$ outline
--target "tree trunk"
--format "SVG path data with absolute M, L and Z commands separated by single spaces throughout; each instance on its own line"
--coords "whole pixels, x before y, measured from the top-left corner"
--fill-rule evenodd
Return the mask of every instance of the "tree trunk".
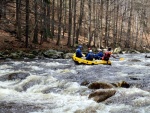
M 37 12 L 38 14 L 37 9 L 37 0 L 34 0 L 35 5 L 34 7 L 35 9 L 34 10 L 35 14 L 34 12 L 35 19 L 35 23 L 34 34 L 33 41 L 31 42 L 36 43 L 38 43 L 38 21 Z
M 91 32 L 91 0 L 88 0 L 88 46 L 91 46 L 92 37 Z
M 83 18 L 84 8 L 84 4 L 85 0 L 81 0 L 80 5 L 80 13 L 78 21 L 78 24 L 76 32 L 76 39 L 75 43 L 78 44 L 79 34 L 81 27 Z
M 59 21 L 58 26 L 58 37 L 56 45 L 59 45 L 60 44 L 61 32 L 61 27 L 62 13 L 62 0 L 60 0 L 59 4 L 59 8 L 58 21 Z
M 105 42 L 104 41 L 105 44 L 105 49 L 108 45 L 108 14 L 109 4 L 109 0 L 106 0 L 106 10 L 105 23 L 105 40 L 104 38 Z
M 76 31 L 75 33 L 76 29 L 76 0 L 73 0 L 73 6 L 72 4 L 73 10 L 73 48 L 75 43 L 75 39 Z
M 29 29 L 29 0 L 26 0 L 26 39 L 25 44 L 26 42 L 26 49 L 28 46 L 28 41 Z
M 55 0 L 53 0 L 52 3 L 52 22 L 51 26 L 52 38 L 53 40 L 54 34 L 54 26 L 55 18 L 54 20 L 55 14 Z
M 68 40 L 67 44 L 70 48 L 71 44 L 71 40 L 72 26 L 72 0 L 69 0 L 69 20 L 68 25 L 69 23 L 68 32 Z
M 17 36 L 16 36 L 19 41 L 21 41 L 21 0 L 16 0 L 16 30 Z
M 130 0 L 130 13 L 128 21 L 128 23 L 127 36 L 125 46 L 126 48 L 130 48 L 130 44 L 131 36 L 131 26 L 132 12 L 133 8 L 132 4 L 132 0 Z

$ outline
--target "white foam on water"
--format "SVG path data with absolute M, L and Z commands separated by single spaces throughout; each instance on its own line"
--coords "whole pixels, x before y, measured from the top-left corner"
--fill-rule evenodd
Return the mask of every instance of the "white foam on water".
M 11 73 L 15 72 L 15 71 L 10 69 L 6 69 L 4 70 L 0 70 L 0 76 L 1 76 Z
M 138 94 L 142 94 L 144 96 L 150 96 L 150 93 L 141 89 L 134 87 L 130 88 L 120 88 L 119 91 L 124 95 L 128 96 L 129 95 Z
M 150 95 L 146 97 L 141 97 L 137 98 L 134 100 L 133 101 L 135 106 L 141 107 L 141 106 L 150 105 Z M 149 106 L 149 107 L 150 107 L 150 106 Z
M 134 87 L 130 88 L 116 88 L 117 92 L 113 97 L 113 98 L 117 98 L 118 100 L 122 97 L 129 100 L 126 100 L 132 103 L 130 105 L 126 105 L 126 103 L 122 102 L 122 104 L 114 103 L 109 103 L 108 105 L 102 102 L 100 104 L 92 100 L 94 99 L 88 99 L 88 94 L 89 96 L 90 92 L 86 93 L 83 92 L 85 92 L 89 90 L 86 86 L 80 86 L 79 83 L 75 82 L 71 82 L 68 80 L 53 78 L 56 76 L 53 74 L 60 74 L 64 76 L 68 76 L 69 74 L 70 73 L 77 74 L 78 71 L 82 70 L 87 70 L 93 66 L 83 65 L 79 65 L 77 66 L 71 67 L 71 69 L 58 69 L 55 71 L 50 69 L 43 73 L 39 76 L 31 72 L 25 71 L 23 71 L 31 74 L 26 79 L 22 80 L 18 83 L 17 84 L 18 80 L 7 81 L 0 81 L 0 101 L 12 102 L 17 103 L 23 103 L 36 106 L 39 106 L 44 110 L 32 112 L 33 113 L 75 113 L 73 112 L 80 113 L 120 113 L 126 111 L 126 110 L 135 113 L 149 113 L 150 109 L 149 105 L 147 104 L 150 104 L 149 98 L 150 96 L 150 92 Z M 29 65 L 27 68 L 31 68 L 31 70 L 39 71 L 44 69 L 44 66 L 49 66 L 47 67 L 56 66 L 62 66 L 66 64 L 64 64 L 56 62 L 33 62 L 35 61 L 27 62 L 22 62 L 18 61 L 18 62 L 14 61 L 16 62 L 11 62 L 16 66 L 21 64 L 22 63 Z M 1 76 L 14 72 L 23 72 L 21 69 L 13 71 L 11 66 L 10 66 L 6 64 L 6 65 L 0 67 L 0 74 Z M 130 65 L 126 64 L 124 64 L 124 62 L 128 62 L 128 58 L 124 58 L 126 59 L 123 61 L 114 61 L 112 65 L 117 67 L 120 66 L 128 66 L 130 69 Z M 140 66 L 135 63 L 133 64 L 135 65 L 131 65 L 131 70 L 132 68 L 143 69 L 147 67 L 141 65 Z M 129 75 L 126 71 L 123 73 L 121 69 L 120 73 L 118 70 L 117 76 L 121 76 L 128 77 Z M 25 85 L 29 86 L 24 92 L 23 88 Z M 55 88 L 59 90 L 59 92 L 52 91 L 56 89 Z M 142 76 L 142 74 L 137 74 L 137 76 Z M 46 94 L 42 92 L 44 91 L 48 91 Z M 134 98 L 130 99 L 132 96 L 136 98 Z M 30 82 L 32 83 L 34 84 L 30 85 Z M 20 90 L 15 90 L 17 89 L 22 89 Z M 82 93 L 85 95 L 80 94 Z M 148 65 L 147 68 L 149 68 Z M 111 102 L 111 97 L 110 100 Z
M 65 64 L 57 62 L 42 62 L 43 65 L 48 66 L 60 66 L 67 65 L 69 64 Z
M 28 68 L 32 69 L 33 70 L 43 70 L 43 68 L 42 67 L 34 66 L 29 66 Z
M 67 69 L 59 69 L 55 72 L 62 73 L 68 73 L 72 71 L 68 69 Z
M 14 84 L 20 81 L 21 80 L 16 80 L 10 81 L 6 80 L 5 82 L 0 81 L 0 87 L 5 87 L 5 88 L 13 86 L 11 85 Z
M 11 69 L 13 67 L 6 64 L 5 64 L 0 66 L 0 70 L 1 70 L 9 68 Z
M 117 112 L 122 113 L 119 111 L 121 111 L 124 113 L 126 112 L 123 112 L 124 111 L 127 109 L 130 110 L 131 108 L 131 106 L 122 104 L 115 104 L 107 106 L 108 108 L 107 107 L 108 111 L 106 113 L 119 113 Z M 101 113 L 100 110 L 99 113 Z M 104 113 L 106 112 L 102 112 Z
M 70 82 L 64 85 L 65 89 L 64 89 L 63 93 L 67 94 L 71 94 L 75 93 L 80 90 L 80 86 L 81 87 L 78 83 L 74 82 Z
M 0 87 L 0 100 L 3 101 L 19 103 L 30 104 L 39 105 L 44 108 L 45 108 L 45 111 L 52 112 L 59 112 L 64 113 L 68 112 L 69 113 L 79 110 L 83 110 L 89 108 L 89 107 L 94 108 L 95 106 L 99 106 L 100 105 L 92 100 L 87 100 L 89 99 L 85 96 L 74 96 L 63 94 L 59 94 L 53 93 L 45 94 L 37 92 L 36 93 L 28 92 L 21 92 L 21 93 L 11 89 L 1 89 Z M 97 107 L 96 108 L 97 110 Z
M 12 66 L 6 65 L 1 65 L 0 68 L 0 76 L 8 74 L 14 72 L 14 70 L 12 70 Z
M 132 67 L 139 69 L 150 68 L 148 67 L 143 65 L 139 65 L 136 64 L 129 66 Z

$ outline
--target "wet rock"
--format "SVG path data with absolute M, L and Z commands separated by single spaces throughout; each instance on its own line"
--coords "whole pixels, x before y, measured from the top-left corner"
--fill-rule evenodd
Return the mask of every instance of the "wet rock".
M 69 59 L 72 58 L 72 57 L 74 53 L 67 53 L 63 55 L 64 60 L 65 59 Z
M 117 48 L 115 48 L 113 52 L 115 54 L 121 54 L 122 52 L 121 48 L 119 47 Z
M 91 83 L 88 87 L 90 89 L 109 89 L 114 87 L 112 84 L 100 82 L 93 82 L 95 83 Z
M 9 80 L 22 79 L 24 79 L 30 75 L 29 73 L 11 73 L 13 74 L 9 74 L 8 79 Z
M 48 50 L 44 52 L 43 53 L 44 57 L 56 59 L 61 58 L 63 58 L 63 52 L 59 52 L 55 50 Z
M 15 90 L 22 91 L 22 90 L 25 91 L 29 88 L 37 84 L 40 84 L 41 81 L 39 80 L 34 79 L 36 80 L 31 80 L 27 82 L 22 85 L 22 89 L 17 89 Z
M 145 55 L 145 58 L 150 58 L 150 56 Z
M 13 59 L 20 59 L 22 57 L 17 53 L 11 53 L 9 57 Z
M 33 50 L 31 53 L 36 56 L 40 54 L 40 50 Z
M 21 79 L 21 80 L 24 79 L 30 75 L 29 73 L 24 73 L 21 72 L 17 73 L 13 73 L 5 75 L 0 76 L 0 81 L 10 80 Z
M 145 66 L 150 66 L 150 64 L 146 64 Z
M 34 54 L 30 53 L 27 53 L 23 56 L 28 58 L 31 59 L 32 59 L 36 57 Z
M 90 94 L 88 98 L 90 99 L 91 98 L 95 99 L 94 100 L 94 101 L 99 102 L 105 101 L 105 100 L 114 95 L 115 95 L 116 91 L 117 90 L 108 90 L 104 89 L 106 90 L 98 90 Z
M 24 79 L 30 75 L 29 73 L 25 73 L 19 72 L 21 73 L 13 73 L 1 76 L 0 77 L 0 81 L 10 80 L 21 79 L 21 80 Z
M 85 86 L 89 84 L 90 82 L 86 80 L 84 81 L 79 85 Z
M 133 59 L 129 61 L 133 62 L 141 62 L 141 60 L 135 59 Z
M 116 87 L 120 87 L 129 88 L 130 86 L 127 82 L 123 81 L 115 83 L 111 83 L 112 85 Z
M 129 78 L 132 80 L 140 80 L 140 78 L 132 77 Z

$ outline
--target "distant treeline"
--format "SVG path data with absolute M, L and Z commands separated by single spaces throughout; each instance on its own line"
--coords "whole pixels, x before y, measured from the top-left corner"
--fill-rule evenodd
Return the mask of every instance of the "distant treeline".
M 144 46 L 150 48 L 148 39 L 150 30 L 149 25 L 150 27 L 150 0 L 1 0 L 0 5 L 0 28 L 16 34 L 16 38 L 21 41 L 25 40 L 26 47 L 28 47 L 29 43 L 34 43 L 41 44 L 49 39 L 49 38 L 57 40 L 55 45 L 61 45 L 60 41 L 67 37 L 67 47 L 75 46 L 78 44 L 81 37 L 84 37 L 87 41 L 86 46 L 102 47 L 106 47 L 110 46 L 114 48 L 119 46 L 123 48 L 132 48 L 136 49 L 140 48 Z

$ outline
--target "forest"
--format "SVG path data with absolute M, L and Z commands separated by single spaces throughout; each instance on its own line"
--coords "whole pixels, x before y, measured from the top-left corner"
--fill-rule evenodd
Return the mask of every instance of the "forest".
M 79 44 L 82 44 L 83 46 L 99 48 L 113 47 L 114 48 L 118 47 L 125 48 L 132 48 L 136 50 L 140 50 L 144 48 L 149 48 L 150 39 L 149 31 L 150 33 L 150 0 L 1 0 L 0 7 L 0 29 L 5 31 L 13 35 L 19 42 L 23 42 L 26 48 L 33 44 L 37 44 L 41 46 L 45 42 L 49 43 L 54 42 L 56 46 L 61 46 L 62 42 L 66 40 L 65 46 L 69 47 L 75 47 Z

